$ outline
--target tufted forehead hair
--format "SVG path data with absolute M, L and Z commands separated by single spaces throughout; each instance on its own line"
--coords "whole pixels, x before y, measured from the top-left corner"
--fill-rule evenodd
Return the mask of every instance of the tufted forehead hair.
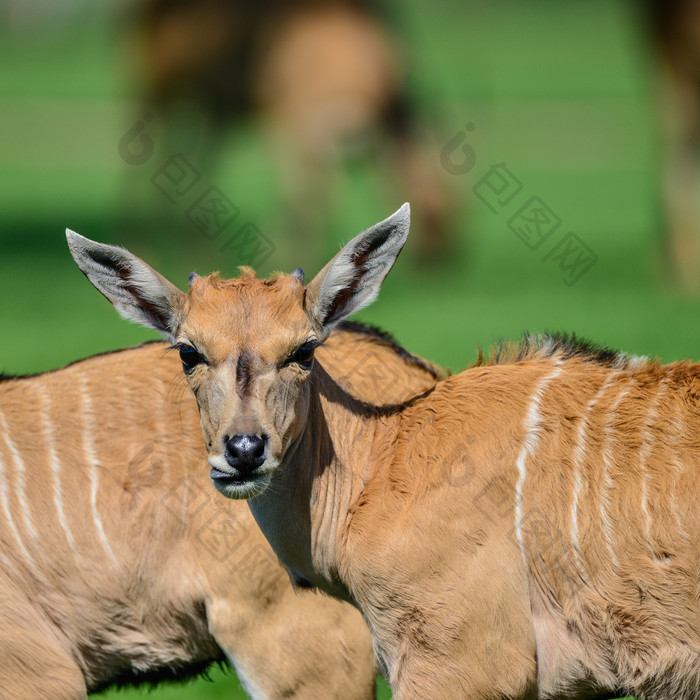
M 225 337 L 233 340 L 240 337 L 249 340 L 253 334 L 293 335 L 301 329 L 310 329 L 309 320 L 304 307 L 305 289 L 296 276 L 279 273 L 267 278 L 259 279 L 253 269 L 244 267 L 239 277 L 228 279 L 223 278 L 217 273 L 193 279 L 188 292 L 182 331 L 200 337 Z
M 276 271 L 268 278 L 258 278 L 254 269 L 247 266 L 239 266 L 240 276 L 232 278 L 223 278 L 219 272 L 214 272 L 204 278 L 198 275 L 191 275 L 190 288 L 200 290 L 208 288 L 217 291 L 224 291 L 232 289 L 242 289 L 249 288 L 259 291 L 263 289 L 268 290 L 275 289 L 289 291 L 296 289 L 303 289 L 303 285 L 295 275 Z

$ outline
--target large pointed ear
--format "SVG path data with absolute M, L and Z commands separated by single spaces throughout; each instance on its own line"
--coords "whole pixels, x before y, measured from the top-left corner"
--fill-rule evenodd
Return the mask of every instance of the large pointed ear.
M 187 295 L 141 260 L 123 248 L 94 242 L 68 229 L 66 235 L 69 249 L 77 265 L 95 287 L 111 302 L 122 317 L 159 331 L 172 342 L 179 323 L 179 318 Z
M 368 229 L 351 240 L 318 274 L 308 286 L 306 298 L 307 311 L 318 325 L 324 338 L 330 332 L 333 326 L 346 317 L 373 302 L 377 297 L 381 284 L 391 269 L 404 245 L 409 231 L 410 217 L 410 208 L 407 202 L 392 216 Z

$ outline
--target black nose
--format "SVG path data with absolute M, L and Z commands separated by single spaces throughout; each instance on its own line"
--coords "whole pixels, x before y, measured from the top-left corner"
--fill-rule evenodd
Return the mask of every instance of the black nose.
M 228 464 L 242 474 L 249 474 L 264 463 L 265 440 L 263 438 L 253 434 L 236 434 L 226 442 L 225 458 Z

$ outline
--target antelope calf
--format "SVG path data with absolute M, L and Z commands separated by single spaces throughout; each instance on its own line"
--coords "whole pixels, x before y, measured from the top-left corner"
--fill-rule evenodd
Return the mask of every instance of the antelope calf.
M 184 385 L 180 359 L 159 342 L 93 357 L 59 370 L 24 378 L 3 378 L 0 382 L 0 697 L 18 699 L 74 700 L 110 685 L 183 678 L 202 671 L 214 661 L 230 660 L 250 697 L 257 699 L 298 698 L 373 698 L 375 670 L 369 633 L 356 610 L 323 596 L 297 596 L 245 505 L 222 498 L 208 486 L 206 459 L 196 404 Z M 376 334 L 352 325 L 333 334 L 320 354 L 338 378 L 348 377 L 367 400 L 394 401 L 406 393 L 422 391 L 434 382 L 438 372 Z M 367 380 L 362 364 L 382 367 L 394 380 L 377 385 Z
M 180 349 L 188 382 L 197 399 L 213 479 L 219 491 L 233 498 L 247 498 L 255 519 L 297 584 L 317 587 L 358 607 L 370 627 L 376 656 L 398 700 L 580 698 L 632 693 L 640 700 L 700 698 L 700 626 L 698 596 L 698 472 L 700 468 L 700 366 L 685 362 L 666 366 L 600 349 L 562 337 L 529 338 L 520 346 L 501 349 L 491 361 L 444 380 L 423 395 L 394 406 L 375 407 L 342 389 L 313 356 L 341 319 L 372 301 L 405 242 L 409 221 L 408 206 L 355 238 L 305 287 L 297 275 L 258 280 L 251 271 L 234 280 L 197 279 L 186 296 L 131 255 L 72 236 L 71 247 L 79 266 L 122 314 L 157 327 Z

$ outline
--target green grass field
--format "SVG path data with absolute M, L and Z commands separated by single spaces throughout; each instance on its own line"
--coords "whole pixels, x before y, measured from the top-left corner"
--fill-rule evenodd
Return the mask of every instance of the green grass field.
M 636 26 L 632 3 L 604 0 L 586 2 L 446 1 L 429 5 L 413 0 L 393 7 L 408 51 L 411 84 L 423 109 L 437 124 L 430 135 L 436 161 L 444 144 L 471 121 L 476 163 L 470 174 L 446 177 L 460 204 L 454 223 L 455 251 L 445 266 L 425 266 L 417 258 L 413 240 L 387 280 L 379 300 L 359 317 L 389 330 L 410 349 L 458 371 L 471 363 L 478 349 L 502 337 L 518 337 L 523 330 L 568 330 L 630 353 L 656 355 L 667 361 L 700 357 L 700 302 L 677 292 L 662 273 L 655 125 L 648 53 Z M 62 229 L 68 226 L 89 237 L 128 245 L 181 286 L 192 268 L 205 273 L 212 265 L 231 275 L 239 263 L 195 231 L 184 239 L 170 234 L 174 213 L 161 220 L 146 175 L 135 173 L 118 157 L 117 143 L 134 119 L 107 7 L 97 2 L 91 14 L 56 31 L 45 27 L 2 36 L 0 62 L 13 68 L 0 73 L 0 280 L 0 373 L 39 372 L 96 352 L 136 343 L 154 335 L 121 321 L 76 269 L 66 250 Z M 255 125 L 245 125 L 222 144 L 222 165 L 210 176 L 273 241 L 282 212 L 266 148 Z M 573 231 L 598 258 L 597 263 L 571 287 L 556 258 L 543 259 L 553 243 L 532 251 L 509 229 L 508 219 L 530 196 L 540 197 L 562 222 L 552 242 Z M 402 204 L 382 196 L 375 168 L 359 162 L 344 170 L 325 242 L 326 252 Z M 498 163 L 504 163 L 523 185 L 517 199 L 495 214 L 471 190 Z M 244 697 L 235 676 L 215 673 L 212 681 L 154 690 L 151 700 Z M 140 238 L 117 225 L 132 196 L 139 200 L 134 217 L 145 211 L 153 229 Z M 266 260 L 263 271 L 304 265 L 313 273 L 303 249 Z M 103 697 L 136 698 L 144 694 L 127 691 Z M 384 685 L 380 697 L 391 697 Z

